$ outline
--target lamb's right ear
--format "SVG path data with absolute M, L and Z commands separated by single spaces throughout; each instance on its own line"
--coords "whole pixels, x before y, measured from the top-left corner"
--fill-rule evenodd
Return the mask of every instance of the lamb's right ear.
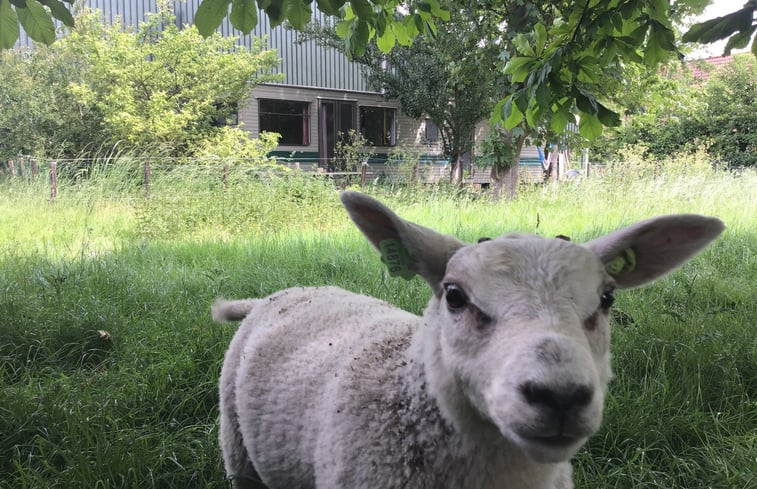
M 652 281 L 677 268 L 701 250 L 722 233 L 725 227 L 722 221 L 716 218 L 690 214 L 659 217 L 647 220 L 609 234 L 589 242 L 584 245 L 596 253 L 605 265 L 608 272 L 615 280 L 619 288 L 636 287 Z
M 392 276 L 401 276 L 408 279 L 417 274 L 426 280 L 437 297 L 442 294 L 442 280 L 444 276 L 448 259 L 465 244 L 453 237 L 441 234 L 427 228 L 402 219 L 380 202 L 366 195 L 355 192 L 342 192 L 341 199 L 351 219 L 380 253 Z

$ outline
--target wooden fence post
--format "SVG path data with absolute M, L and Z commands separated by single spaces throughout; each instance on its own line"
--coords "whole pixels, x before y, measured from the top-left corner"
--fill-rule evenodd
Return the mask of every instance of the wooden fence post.
M 367 174 L 368 162 L 364 161 L 361 166 L 361 176 L 360 185 L 361 187 L 365 186 Z
M 26 176 L 25 165 L 25 159 L 23 156 L 19 156 L 19 175 L 23 178 L 27 177 Z
M 8 165 L 10 176 L 11 178 L 15 178 L 16 174 L 15 169 L 15 161 L 13 160 L 8 160 Z
M 34 178 L 38 177 L 39 173 L 38 167 L 37 160 L 35 157 L 30 160 L 32 176 Z
M 57 184 L 57 162 L 51 160 L 50 165 L 50 170 L 51 200 L 54 204 L 55 200 L 56 202 L 58 189 Z
M 145 195 L 148 199 L 150 196 L 150 187 L 151 175 L 150 160 L 146 158 L 144 165 L 144 179 Z

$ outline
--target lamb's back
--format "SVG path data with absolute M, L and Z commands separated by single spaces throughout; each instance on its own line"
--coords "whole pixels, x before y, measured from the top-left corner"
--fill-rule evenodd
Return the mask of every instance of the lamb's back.
M 381 348 L 388 341 L 403 341 L 410 336 L 419 323 L 419 318 L 376 299 L 356 294 L 334 287 L 286 289 L 262 300 L 254 307 L 242 324 L 238 333 L 247 335 L 235 384 L 239 418 L 245 421 L 240 429 L 250 456 L 263 479 L 275 481 L 275 487 L 311 487 L 313 479 L 313 460 L 318 433 L 322 430 L 324 406 L 339 404 L 339 399 L 328 399 L 340 390 L 333 387 L 349 373 L 352 364 L 367 351 Z M 377 371 L 384 367 L 376 364 Z

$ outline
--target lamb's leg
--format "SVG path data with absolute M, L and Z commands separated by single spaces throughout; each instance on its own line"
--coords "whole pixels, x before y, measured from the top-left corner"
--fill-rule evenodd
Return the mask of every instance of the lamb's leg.
M 252 325 L 242 325 L 235 335 L 226 354 L 221 373 L 220 386 L 220 431 L 219 438 L 224 460 L 225 469 L 233 489 L 267 489 L 260 479 L 252 463 L 245 447 L 239 427 L 236 405 L 235 378 L 239 368 L 242 351 Z

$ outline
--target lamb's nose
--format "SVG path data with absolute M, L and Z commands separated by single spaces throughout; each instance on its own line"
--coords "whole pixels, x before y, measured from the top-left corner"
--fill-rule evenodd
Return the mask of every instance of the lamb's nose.
M 593 390 L 590 386 L 572 383 L 561 385 L 552 386 L 535 382 L 526 382 L 520 385 L 520 391 L 527 402 L 532 405 L 542 405 L 552 409 L 560 414 L 564 414 L 574 408 L 586 406 L 592 400 L 593 394 Z

